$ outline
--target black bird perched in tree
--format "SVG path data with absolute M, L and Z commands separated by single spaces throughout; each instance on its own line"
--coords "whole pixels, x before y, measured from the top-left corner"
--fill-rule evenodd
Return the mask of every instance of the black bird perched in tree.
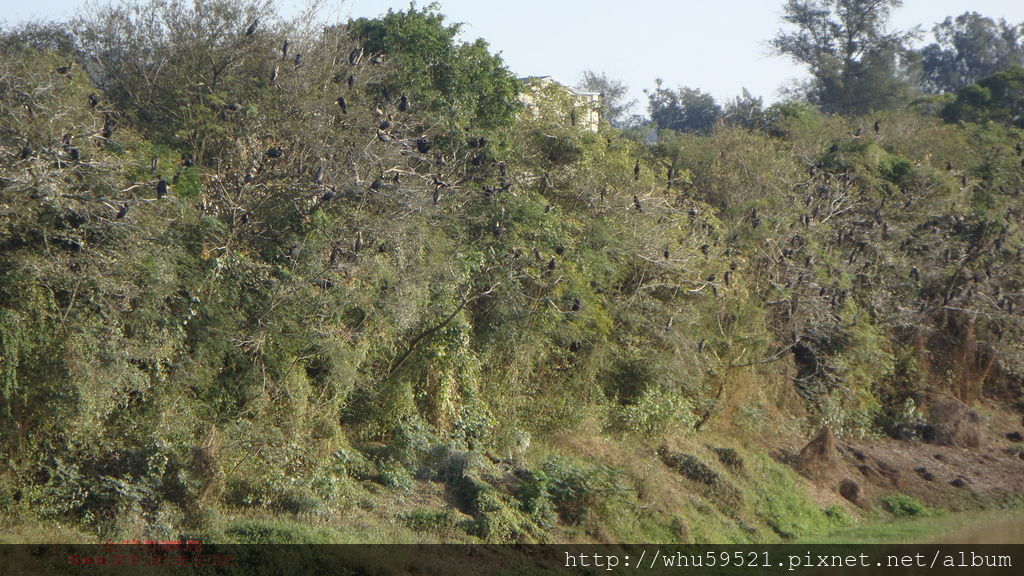
M 638 212 L 643 212 L 642 206 L 640 202 L 639 198 L 635 193 L 633 196 L 633 202 Z
M 363 236 L 361 231 L 362 230 L 358 231 L 354 242 L 353 249 L 354 252 L 357 253 L 362 249 L 363 245 Z
M 116 121 L 108 115 L 105 117 L 103 126 L 101 130 L 101 135 L 104 139 L 109 140 L 112 136 L 113 131 Z
M 881 128 L 881 121 L 877 119 L 874 123 L 873 128 L 875 133 L 879 135 Z
M 252 36 L 255 32 L 257 28 L 259 23 L 259 19 L 257 17 L 250 25 L 247 29 L 245 33 L 246 36 Z
M 663 252 L 662 254 L 664 259 L 666 259 L 666 260 L 670 258 L 670 251 L 668 246 L 664 247 Z
M 357 65 L 362 56 L 363 52 L 361 48 L 356 48 L 351 51 L 348 58 L 350 65 Z
M 34 152 L 29 144 L 25 144 L 21 151 L 21 159 L 24 160 L 28 159 Z
M 702 338 L 697 345 L 698 353 L 699 353 L 703 354 L 706 348 L 706 341 Z
M 117 219 L 123 219 L 126 215 L 129 209 L 129 205 L 126 203 L 122 203 L 116 216 L 114 217 Z
M 341 110 L 344 114 L 348 114 L 348 108 L 346 99 L 342 96 L 339 96 L 336 101 Z
M 347 85 L 349 89 L 352 89 L 354 85 L 355 80 L 355 76 L 354 74 L 350 74 L 347 79 Z
M 670 189 L 675 178 L 675 167 L 669 164 L 667 171 L 667 188 Z
M 156 188 L 157 198 L 162 199 L 168 192 L 168 184 L 166 180 L 160 179 L 157 184 Z
M 731 281 L 732 271 L 726 271 L 724 274 L 723 279 L 727 287 L 731 285 Z
M 699 249 L 705 258 L 708 258 L 710 249 L 709 245 L 705 244 L 702 244 Z
M 282 59 L 286 59 L 288 56 L 289 47 L 289 43 L 288 39 L 285 39 L 282 46 Z
M 282 149 L 275 147 L 267 149 L 266 154 L 270 159 L 276 159 L 282 157 L 284 153 Z
M 420 137 L 417 141 L 417 151 L 422 154 L 425 154 L 429 152 L 432 146 L 428 138 L 424 137 Z
M 410 100 L 406 95 L 402 95 L 400 99 L 399 105 L 398 107 L 399 111 L 405 112 L 409 110 L 410 106 Z
M 1016 143 L 1015 148 L 1016 153 L 1020 156 L 1020 155 L 1024 154 L 1024 144 L 1023 146 L 1021 142 L 1017 142 L 1019 143 Z
M 571 306 L 571 311 L 573 312 L 577 312 L 579 311 L 581 307 L 581 303 L 579 299 L 580 298 L 574 298 L 573 302 Z
M 68 149 L 69 154 L 72 161 L 77 162 L 80 160 L 80 152 L 78 148 L 73 147 Z
M 297 67 L 301 66 L 303 62 L 303 55 L 300 53 L 295 55 L 294 62 L 294 66 Z
M 638 181 L 640 174 L 641 171 L 640 162 L 638 158 L 635 163 L 633 171 L 634 175 L 634 181 Z
M 551 271 L 555 270 L 557 266 L 556 260 L 553 256 L 549 261 L 547 265 L 547 270 Z
M 370 184 L 369 189 L 372 190 L 376 191 L 380 189 L 383 185 L 383 182 L 381 178 L 377 178 Z
M 100 100 L 97 94 L 93 93 L 89 95 L 89 105 L 91 109 L 95 109 L 98 105 Z

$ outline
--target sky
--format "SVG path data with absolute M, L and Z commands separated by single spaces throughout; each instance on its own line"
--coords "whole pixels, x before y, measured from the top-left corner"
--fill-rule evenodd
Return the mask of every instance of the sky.
M 669 87 L 687 86 L 709 92 L 721 101 L 738 96 L 744 88 L 768 102 L 778 100 L 780 88 L 792 80 L 805 77 L 807 73 L 784 58 L 768 54 L 767 41 L 781 29 L 782 0 L 438 0 L 450 23 L 463 22 L 463 39 L 485 38 L 517 76 L 551 75 L 565 84 L 577 84 L 584 70 L 593 70 L 625 83 L 639 104 L 634 111 L 643 112 L 647 105 L 643 90 L 653 88 L 658 77 Z M 1024 2 L 1009 0 L 908 0 L 894 12 L 890 27 L 904 30 L 919 25 L 925 33 L 944 18 L 971 11 L 1024 24 Z M 0 18 L 9 24 L 30 18 L 57 20 L 75 15 L 84 6 L 82 0 L 0 0 Z M 378 16 L 389 9 L 407 9 L 409 0 L 327 0 L 322 16 L 330 20 Z M 284 16 L 296 15 L 306 0 L 276 0 Z M 420 0 L 418 7 L 430 3 Z

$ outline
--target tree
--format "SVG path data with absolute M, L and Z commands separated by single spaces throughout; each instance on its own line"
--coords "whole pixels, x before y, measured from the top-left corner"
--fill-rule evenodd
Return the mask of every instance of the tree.
M 951 102 L 943 111 L 942 115 L 948 121 L 955 122 L 962 121 L 966 122 L 983 123 L 991 121 L 1012 125 L 1024 129 L 1024 67 L 1014 66 L 1008 69 L 983 79 L 960 90 L 955 101 Z
M 700 90 L 684 87 L 674 90 L 663 87 L 662 79 L 657 79 L 654 92 L 647 91 L 651 119 L 658 125 L 659 129 L 664 129 L 687 132 L 709 133 L 718 119 L 722 115 L 722 111 L 711 95 Z
M 1024 65 L 1024 46 L 1021 42 L 1024 30 L 1021 25 L 1010 25 L 1003 18 L 997 21 L 974 12 L 967 12 L 955 18 L 949 17 L 932 29 L 937 42 L 930 44 L 921 50 L 922 79 L 921 86 L 925 92 L 938 93 L 956 91 L 985 77 L 990 76 L 1013 65 Z
M 916 36 L 916 32 L 890 32 L 885 28 L 892 9 L 902 6 L 902 0 L 788 0 L 784 7 L 783 21 L 796 27 L 796 31 L 780 33 L 769 43 L 777 54 L 789 56 L 798 63 L 808 67 L 812 77 L 805 95 L 827 112 L 853 114 L 889 107 L 908 96 L 909 85 L 901 68 L 901 58 L 907 54 L 906 42 Z
M 603 72 L 599 74 L 591 70 L 587 70 L 583 73 L 581 81 L 577 84 L 578 88 L 586 91 L 599 92 L 601 95 L 600 110 L 602 118 L 606 119 L 612 126 L 619 128 L 625 127 L 629 120 L 628 112 L 636 103 L 636 99 L 628 100 L 628 88 L 623 82 L 611 79 Z
M 386 88 L 391 92 L 406 92 L 421 104 L 437 111 L 454 112 L 460 122 L 486 128 L 506 126 L 512 122 L 518 105 L 518 84 L 499 55 L 490 53 L 488 44 L 482 38 L 470 43 L 461 43 L 456 40 L 462 24 L 446 24 L 437 4 L 433 3 L 420 10 L 411 4 L 407 11 L 389 11 L 380 18 L 360 18 L 351 22 L 348 29 L 361 41 L 367 54 L 384 55 L 389 61 L 394 74 Z

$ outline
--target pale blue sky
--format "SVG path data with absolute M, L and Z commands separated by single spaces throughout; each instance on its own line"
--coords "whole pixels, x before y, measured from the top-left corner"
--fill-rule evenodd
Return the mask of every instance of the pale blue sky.
M 765 41 L 779 31 L 782 0 L 442 0 L 438 1 L 450 22 L 463 22 L 465 39 L 485 38 L 502 56 L 516 75 L 551 75 L 566 83 L 575 84 L 584 69 L 593 69 L 625 82 L 644 106 L 643 88 L 652 88 L 657 76 L 673 87 L 684 85 L 709 91 L 720 100 L 737 96 L 744 87 L 769 101 L 776 99 L 779 87 L 804 72 L 783 58 L 766 55 Z M 920 25 L 926 32 L 943 18 L 971 11 L 1017 23 L 1024 22 L 1024 2 L 1003 0 L 906 0 L 903 7 L 895 12 L 892 24 L 899 29 Z M 82 0 L 0 0 L 0 18 L 10 23 L 29 18 L 58 19 L 74 15 L 83 6 Z M 405 9 L 409 0 L 332 0 L 325 2 L 324 17 L 331 20 L 378 15 L 390 8 Z M 295 14 L 305 0 L 276 0 L 284 14 Z

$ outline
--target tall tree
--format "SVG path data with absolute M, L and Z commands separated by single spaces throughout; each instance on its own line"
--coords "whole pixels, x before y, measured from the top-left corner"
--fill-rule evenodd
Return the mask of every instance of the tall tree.
M 722 110 L 711 95 L 700 90 L 682 87 L 676 90 L 664 87 L 662 80 L 658 78 L 654 92 L 646 91 L 649 99 L 649 112 L 652 120 L 662 129 L 689 132 L 709 133 L 722 113 Z
M 435 110 L 456 111 L 459 121 L 485 128 L 505 126 L 512 122 L 518 103 L 517 97 L 518 83 L 506 67 L 500 55 L 491 53 L 488 44 L 482 38 L 470 43 L 458 41 L 461 24 L 447 24 L 438 4 L 433 3 L 421 9 L 412 5 L 405 11 L 390 10 L 383 16 L 371 19 L 361 18 L 352 21 L 349 27 L 354 36 L 360 40 L 368 54 L 384 54 L 391 62 L 396 77 L 388 83 L 389 92 L 407 91 L 422 103 Z
M 916 36 L 916 30 L 907 32 L 887 30 L 887 23 L 893 9 L 902 6 L 902 0 L 788 0 L 784 7 L 783 21 L 796 27 L 796 31 L 781 31 L 769 42 L 777 54 L 788 56 L 809 69 L 812 78 L 807 89 L 807 97 L 827 112 L 842 113 L 862 113 L 872 109 L 886 108 L 906 97 L 910 86 L 902 72 L 901 59 L 907 52 L 906 42 Z
M 967 12 L 955 18 L 949 17 L 932 29 L 936 41 L 921 50 L 922 88 L 925 92 L 938 93 L 958 90 L 979 80 L 1015 65 L 1024 65 L 1024 26 L 1008 24 L 1004 19 L 994 20 L 974 12 Z
M 602 118 L 606 119 L 612 126 L 619 128 L 624 127 L 628 122 L 630 109 L 637 103 L 636 99 L 628 100 L 628 88 L 623 82 L 609 78 L 604 72 L 598 73 L 591 70 L 586 70 L 577 86 L 581 90 L 596 92 L 601 94 L 600 110 Z

